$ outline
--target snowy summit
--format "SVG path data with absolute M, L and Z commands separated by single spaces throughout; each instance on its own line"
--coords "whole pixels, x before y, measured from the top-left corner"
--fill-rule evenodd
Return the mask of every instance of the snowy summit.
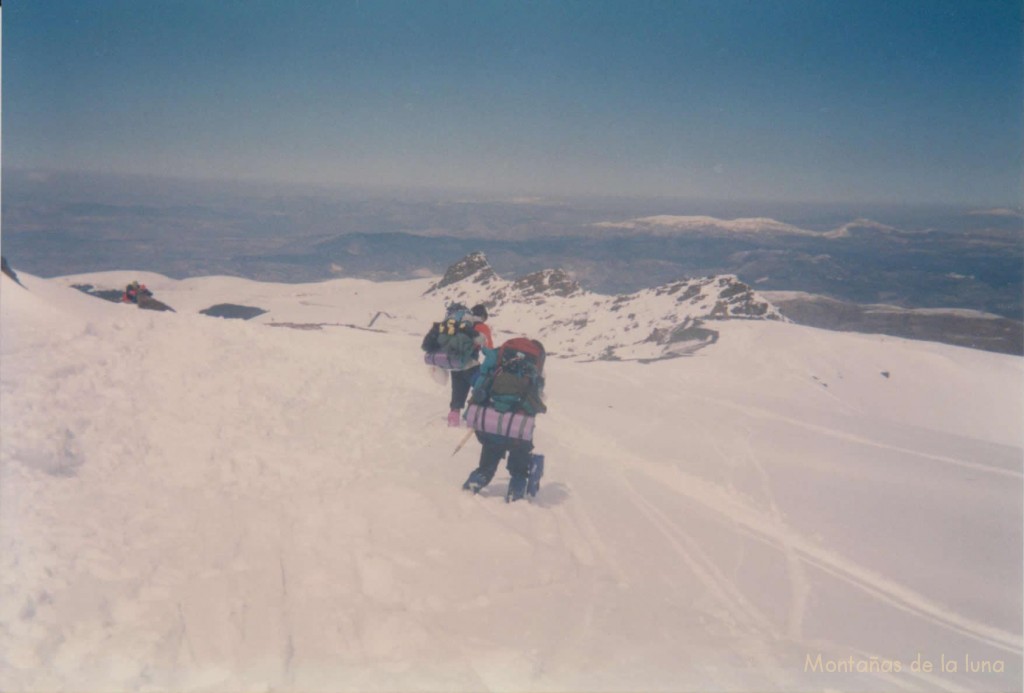
M 346 279 L 297 286 L 221 277 L 180 280 L 139 272 L 108 272 L 46 280 L 24 273 L 0 276 L 0 685 L 3 691 L 141 690 L 440 691 L 772 691 L 1007 690 L 1019 687 L 1022 673 L 1022 358 L 880 336 L 828 332 L 777 320 L 773 307 L 732 277 L 687 280 L 617 298 L 590 294 L 556 269 L 529 278 L 501 279 L 479 257 L 448 277 L 385 283 Z M 505 504 L 501 474 L 478 496 L 459 490 L 481 449 L 474 440 L 452 455 L 464 432 L 446 426 L 448 391 L 430 378 L 422 361 L 420 338 L 453 298 L 489 303 L 495 340 L 527 334 L 549 344 L 545 416 L 538 417 L 535 444 L 547 459 L 540 491 L 532 501 Z M 112 291 L 138 279 L 175 312 L 154 312 L 89 296 L 72 285 Z M 251 307 L 248 320 L 216 318 L 199 312 L 218 305 Z

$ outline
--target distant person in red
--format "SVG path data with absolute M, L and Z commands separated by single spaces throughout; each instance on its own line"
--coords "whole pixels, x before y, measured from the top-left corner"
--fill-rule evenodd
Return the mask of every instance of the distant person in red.
M 471 368 L 464 370 L 451 372 L 451 382 L 452 394 L 448 422 L 449 426 L 455 427 L 459 426 L 460 415 L 472 386 L 474 380 L 480 369 L 479 363 Z M 492 333 L 486 322 L 488 315 L 486 307 L 482 304 L 477 304 L 470 311 L 477 320 L 474 326 L 474 330 L 479 333 L 477 353 L 480 345 L 493 349 Z
M 138 304 L 140 297 L 151 297 L 153 294 L 146 286 L 141 284 L 136 280 L 135 280 L 128 285 L 122 298 L 122 302 Z

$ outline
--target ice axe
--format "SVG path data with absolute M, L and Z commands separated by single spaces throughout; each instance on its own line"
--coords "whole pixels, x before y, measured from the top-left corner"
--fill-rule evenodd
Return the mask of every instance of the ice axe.
M 452 456 L 458 453 L 458 452 L 466 443 L 474 432 L 474 429 L 470 429 L 459 443 L 452 452 Z

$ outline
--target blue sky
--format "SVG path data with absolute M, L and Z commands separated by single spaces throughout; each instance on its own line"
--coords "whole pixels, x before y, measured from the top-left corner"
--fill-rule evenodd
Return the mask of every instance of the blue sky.
M 494 193 L 667 196 L 810 201 L 953 202 L 982 205 L 1019 205 L 1024 144 L 1021 3 L 1017 0 L 767 0 L 398 2 L 318 0 L 10 0 L 3 10 L 3 167 L 139 173 L 212 178 L 462 188 Z

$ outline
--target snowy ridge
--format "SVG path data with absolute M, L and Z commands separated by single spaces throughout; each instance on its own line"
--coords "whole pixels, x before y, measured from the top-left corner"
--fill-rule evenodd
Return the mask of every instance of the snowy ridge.
M 445 305 L 455 300 L 470 306 L 481 302 L 488 307 L 493 335 L 500 340 L 527 333 L 541 340 L 552 355 L 579 360 L 654 360 L 688 355 L 717 341 L 719 324 L 727 320 L 785 320 L 776 308 L 733 275 L 686 279 L 630 294 L 611 296 L 585 291 L 565 270 L 548 268 L 514 280 L 502 279 L 490 266 L 484 254 L 477 251 L 452 264 L 440 280 L 425 279 L 381 284 L 367 280 L 341 279 L 315 284 L 296 284 L 281 292 L 264 292 L 266 284 L 238 278 L 216 277 L 175 280 L 148 272 L 137 275 L 162 300 L 177 310 L 197 313 L 215 304 L 230 303 L 265 310 L 253 322 L 312 327 L 335 325 L 363 326 L 385 331 L 424 335 L 432 322 L 442 318 Z M 136 275 L 123 272 L 108 272 L 59 278 L 64 285 L 122 286 Z
M 1024 213 L 1021 209 L 1001 208 L 992 208 L 988 209 L 984 209 L 972 210 L 967 214 L 979 216 L 991 216 L 998 217 L 1019 218 L 1024 219 Z
M 669 235 L 679 233 L 722 233 L 732 235 L 788 235 L 814 237 L 830 239 L 847 238 L 855 231 L 862 230 L 890 233 L 899 231 L 893 227 L 863 218 L 856 219 L 830 231 L 820 232 L 807 229 L 773 219 L 762 217 L 725 220 L 709 216 L 689 215 L 657 215 L 621 221 L 609 222 L 600 222 L 593 225 L 599 228 L 636 231 L 658 235 Z
M 859 304 L 864 310 L 872 312 L 891 312 L 924 315 L 944 315 L 968 317 L 980 319 L 998 319 L 1002 316 L 974 309 L 954 308 L 908 308 L 886 304 Z M 789 291 L 772 290 L 759 292 L 767 301 L 779 301 L 812 300 L 826 302 L 842 303 L 843 302 L 826 296 L 800 291 Z
M 20 273 L 25 289 L 0 276 L 0 690 L 505 691 L 767 691 L 1014 690 L 1022 676 L 1022 359 L 944 345 L 812 329 L 776 320 L 715 320 L 718 342 L 689 358 L 640 363 L 552 359 L 547 366 L 549 414 L 538 421 L 537 448 L 547 456 L 547 472 L 534 503 L 504 504 L 505 470 L 477 497 L 458 490 L 480 451 L 475 441 L 451 456 L 462 433 L 445 427 L 448 392 L 423 372 L 418 327 L 437 310 L 436 280 L 383 283 L 343 280 L 303 285 L 274 285 L 222 277 L 177 281 L 122 271 L 50 281 Z M 95 299 L 66 286 L 74 282 L 113 287 L 133 277 L 142 280 L 178 312 L 156 313 Z M 269 312 L 249 321 L 210 318 L 197 311 L 223 301 L 259 305 Z M 541 325 L 516 325 L 511 301 L 494 324 L 528 333 Z M 441 291 L 475 286 L 468 274 Z M 911 668 L 918 657 L 934 664 L 931 672 Z M 956 670 L 939 670 L 940 658 L 957 662 Z M 531 293 L 540 308 L 555 299 Z M 535 286 L 560 285 L 557 273 Z M 320 329 L 270 329 L 286 323 Z
M 445 301 L 482 302 L 489 306 L 493 324 L 500 330 L 510 330 L 512 325 L 541 339 L 550 353 L 578 359 L 649 360 L 690 354 L 717 340 L 717 332 L 710 325 L 730 319 L 785 320 L 774 307 L 732 274 L 683 280 L 625 295 L 607 296 L 583 290 L 563 269 L 544 270 L 513 281 L 503 280 L 495 273 L 481 253 L 474 253 L 451 267 L 442 281 L 428 289 L 426 295 L 441 298 Z
M 824 236 L 828 238 L 842 238 L 849 237 L 855 230 L 863 230 L 874 231 L 884 233 L 894 233 L 900 231 L 894 227 L 867 219 L 859 218 L 841 226 L 833 231 L 825 233 Z

